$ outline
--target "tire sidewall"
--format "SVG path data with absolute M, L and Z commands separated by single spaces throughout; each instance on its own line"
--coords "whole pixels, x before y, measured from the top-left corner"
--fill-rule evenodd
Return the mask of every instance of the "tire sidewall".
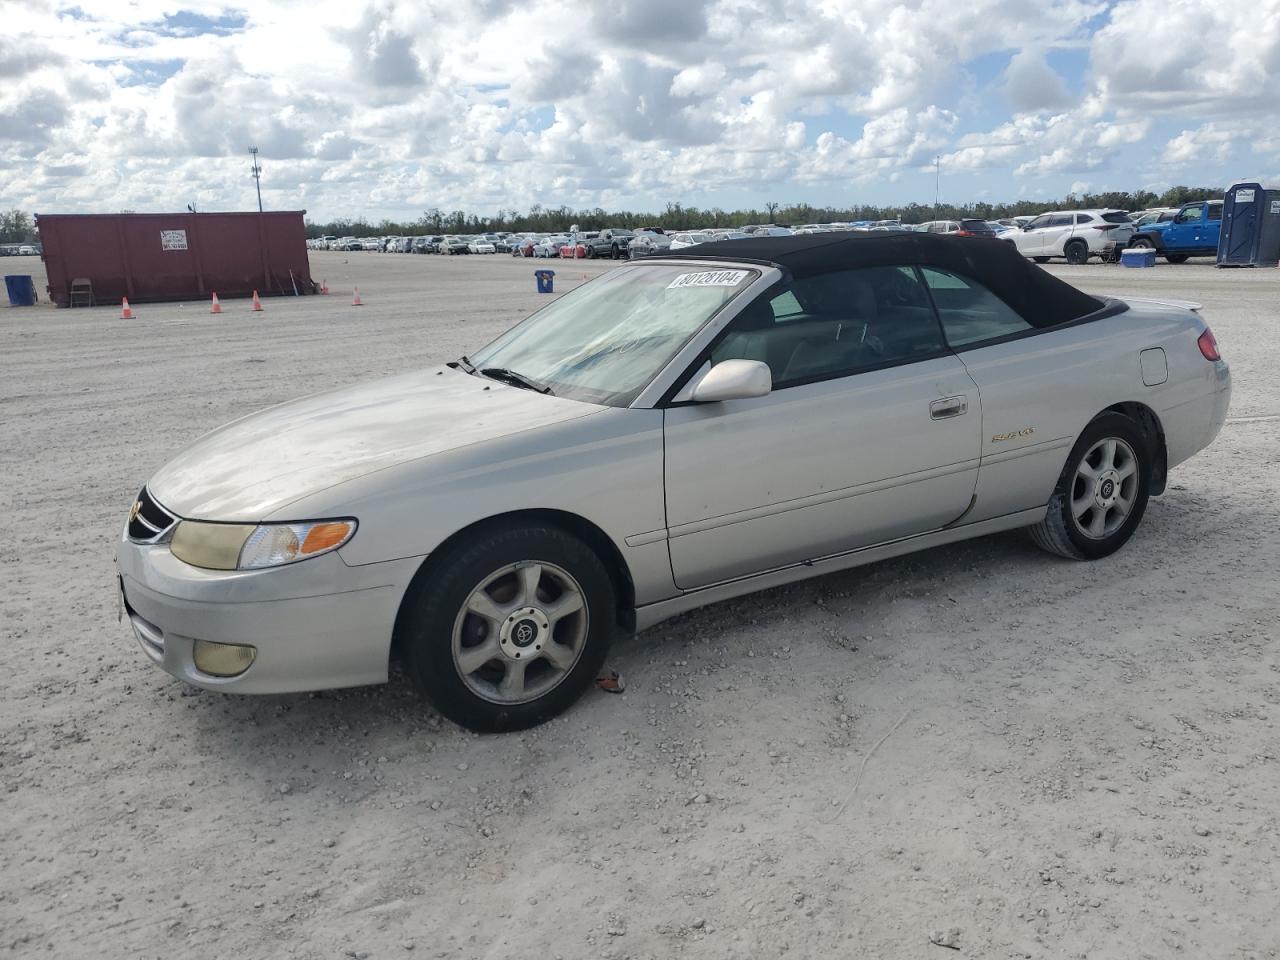
M 571 706 L 600 673 L 614 633 L 616 616 L 613 582 L 603 564 L 585 544 L 553 526 L 524 526 L 505 529 L 493 528 L 444 552 L 436 561 L 407 604 L 401 637 L 406 669 L 415 685 L 443 715 L 463 726 L 483 733 L 524 729 L 549 719 Z M 475 586 L 507 563 L 540 562 L 556 565 L 572 575 L 582 589 L 589 619 L 584 649 L 571 671 L 555 688 L 533 701 L 519 704 L 494 704 L 470 690 L 456 669 L 452 651 L 452 634 L 457 615 Z
M 1072 545 L 1087 559 L 1099 559 L 1118 551 L 1131 537 L 1142 520 L 1148 501 L 1152 459 L 1149 441 L 1131 419 L 1119 413 L 1109 413 L 1096 418 L 1081 434 L 1071 452 L 1059 480 L 1054 499 L 1066 534 Z M 1097 539 L 1086 536 L 1078 528 L 1071 511 L 1071 490 L 1080 461 L 1091 448 L 1101 440 L 1112 437 L 1124 440 L 1134 451 L 1138 464 L 1137 498 L 1132 509 L 1122 525 L 1108 537 Z

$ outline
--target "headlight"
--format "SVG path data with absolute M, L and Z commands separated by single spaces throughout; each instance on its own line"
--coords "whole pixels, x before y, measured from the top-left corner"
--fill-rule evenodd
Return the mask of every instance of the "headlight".
M 256 569 L 293 563 L 336 550 L 349 540 L 358 526 L 354 519 L 254 525 L 213 523 L 182 520 L 175 529 L 170 546 L 174 557 L 194 566 L 216 570 Z

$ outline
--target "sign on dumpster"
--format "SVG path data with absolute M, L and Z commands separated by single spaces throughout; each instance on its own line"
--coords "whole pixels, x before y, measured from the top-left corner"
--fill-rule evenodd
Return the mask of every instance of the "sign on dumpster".
M 186 230 L 163 230 L 160 232 L 161 240 L 161 246 L 163 250 L 184 251 L 188 249 Z

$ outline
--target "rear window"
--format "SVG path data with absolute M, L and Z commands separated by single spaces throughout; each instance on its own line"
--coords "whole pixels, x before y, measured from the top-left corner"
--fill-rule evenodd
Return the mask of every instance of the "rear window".
M 1101 215 L 1101 218 L 1104 222 L 1120 224 L 1125 224 L 1131 222 L 1130 218 L 1125 214 L 1121 212 L 1109 212 Z
M 960 220 L 960 229 L 966 231 L 971 231 L 987 232 L 991 230 L 986 221 L 977 219 Z

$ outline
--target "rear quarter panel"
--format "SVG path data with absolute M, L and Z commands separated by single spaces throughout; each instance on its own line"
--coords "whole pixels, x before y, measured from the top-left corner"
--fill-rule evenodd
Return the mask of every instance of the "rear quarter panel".
M 1165 429 L 1171 467 L 1209 442 L 1216 368 L 1202 357 L 1195 342 L 1204 325 L 1194 313 L 1177 307 L 1136 304 L 1117 315 L 959 354 L 979 386 L 983 420 L 981 465 L 975 504 L 966 523 L 1047 504 L 1073 444 L 1088 423 L 1102 411 L 1121 402 L 1140 402 L 1153 409 Z M 1169 378 L 1164 384 L 1144 386 L 1139 354 L 1151 347 L 1162 347 L 1168 356 Z

